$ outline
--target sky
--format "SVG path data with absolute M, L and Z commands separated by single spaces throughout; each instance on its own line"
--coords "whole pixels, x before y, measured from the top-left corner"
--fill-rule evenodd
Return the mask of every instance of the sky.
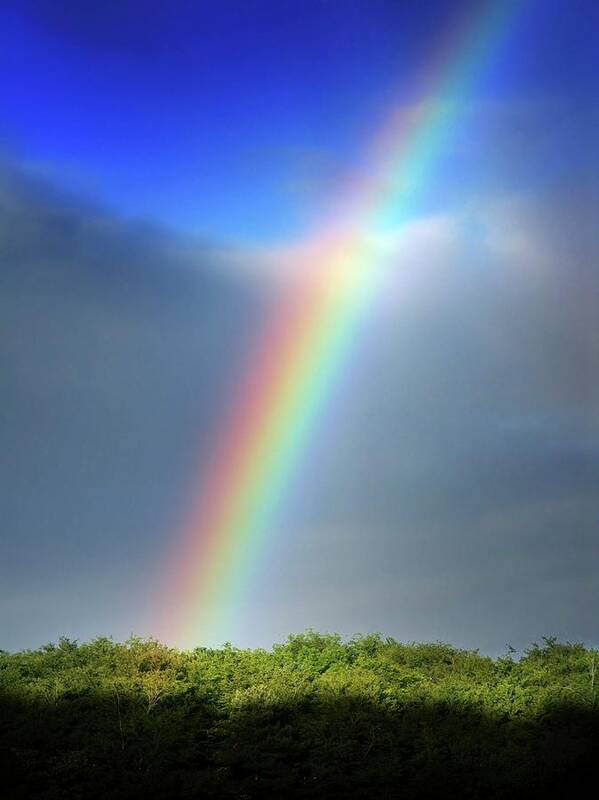
M 106 2 L 7 0 L 0 11 L 0 351 L 2 398 L 0 406 L 0 649 L 37 646 L 60 637 L 156 635 L 157 608 L 170 555 L 180 542 L 185 511 L 199 494 L 233 399 L 282 286 L 291 285 L 290 259 L 334 223 L 351 187 L 379 180 L 372 146 L 391 115 L 409 118 L 422 102 L 422 78 L 449 32 L 480 13 L 483 2 L 368 0 Z M 401 227 L 377 232 L 376 246 L 389 271 L 383 289 L 369 300 L 336 380 L 318 412 L 240 604 L 208 643 L 264 647 L 306 628 L 350 634 L 376 631 L 404 640 L 441 640 L 493 654 L 527 646 L 546 634 L 596 645 L 599 579 L 599 106 L 597 93 L 599 8 L 593 0 L 526 0 L 515 2 L 498 40 L 478 59 Z

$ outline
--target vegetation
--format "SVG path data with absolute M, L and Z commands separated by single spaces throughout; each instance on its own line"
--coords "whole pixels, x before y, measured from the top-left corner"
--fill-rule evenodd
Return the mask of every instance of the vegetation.
M 309 631 L 269 650 L 197 649 L 186 653 L 171 649 L 155 641 L 133 638 L 121 644 L 104 637 L 83 645 L 64 639 L 34 651 L 0 654 L 0 757 L 6 798 L 52 800 L 102 798 L 235 798 L 245 800 L 264 798 L 497 798 L 569 796 L 591 773 L 598 752 L 599 714 L 597 699 L 599 660 L 597 651 L 547 638 L 516 660 L 512 651 L 496 660 L 443 644 L 404 644 L 377 635 L 361 636 L 344 643 L 338 635 L 323 635 Z

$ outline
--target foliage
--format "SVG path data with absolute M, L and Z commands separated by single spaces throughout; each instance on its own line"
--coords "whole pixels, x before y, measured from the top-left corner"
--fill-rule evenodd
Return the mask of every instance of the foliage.
M 10 799 L 167 798 L 393 798 L 459 797 L 464 798 L 540 797 L 556 790 L 568 796 L 591 772 L 598 745 L 597 652 L 548 637 L 515 660 L 513 648 L 496 660 L 442 643 L 406 644 L 375 634 L 344 641 L 338 636 L 307 631 L 267 650 L 241 650 L 230 646 L 181 652 L 151 640 L 132 638 L 121 644 L 104 637 L 82 644 L 66 639 L 40 648 L 11 654 L 0 650 L 0 764 Z

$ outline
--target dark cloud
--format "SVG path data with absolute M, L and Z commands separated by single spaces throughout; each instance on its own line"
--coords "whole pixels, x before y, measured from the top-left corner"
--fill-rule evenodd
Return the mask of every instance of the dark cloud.
M 598 494 L 599 456 L 599 275 L 596 269 L 599 240 L 591 223 L 597 195 L 584 183 L 579 187 L 559 185 L 542 197 L 504 198 L 479 209 L 480 239 L 474 244 L 457 214 L 452 224 L 433 222 L 397 241 L 397 270 L 410 272 L 410 280 L 393 279 L 371 313 L 335 399 L 321 420 L 306 460 L 310 466 L 296 488 L 293 507 L 282 525 L 282 538 L 292 543 L 287 565 L 279 569 L 276 556 L 270 562 L 277 590 L 264 593 L 264 604 L 280 603 L 280 633 L 292 617 L 300 628 L 310 625 L 352 631 L 378 629 L 405 638 L 443 638 L 498 653 L 507 641 L 521 647 L 545 634 L 596 642 L 595 601 L 599 584 Z M 299 606 L 301 585 L 316 587 Z
M 265 644 L 307 625 L 349 633 L 376 629 L 405 639 L 440 638 L 498 653 L 508 641 L 519 647 L 547 633 L 597 643 L 594 613 L 598 585 L 599 361 L 597 238 L 591 223 L 597 195 L 584 180 L 538 196 L 491 197 L 475 209 L 415 223 L 392 246 L 390 281 L 365 319 L 340 382 L 322 415 L 264 555 L 240 625 L 221 636 L 246 645 Z M 260 275 L 255 254 L 235 252 L 227 270 L 227 250 L 182 239 L 153 225 L 124 221 L 100 207 L 68 195 L 6 164 L 0 174 L 2 407 L 1 481 L 4 488 L 2 563 L 4 648 L 29 645 L 63 634 L 85 637 L 108 632 L 120 637 L 140 628 L 153 582 L 160 578 L 160 558 L 172 547 L 181 511 L 203 453 L 208 452 L 267 301 L 268 270 Z
M 126 635 L 138 617 L 134 610 L 144 603 L 148 568 L 155 569 L 188 487 L 189 477 L 211 440 L 216 415 L 228 395 L 261 299 L 247 282 L 232 279 L 216 269 L 223 253 L 208 245 L 186 241 L 150 224 L 125 221 L 79 197 L 70 196 L 6 163 L 0 171 L 1 309 L 0 356 L 3 364 L 1 482 L 4 490 L 1 564 L 3 592 L 11 598 L 3 607 L 4 646 L 31 644 L 68 630 L 84 636 L 100 629 Z

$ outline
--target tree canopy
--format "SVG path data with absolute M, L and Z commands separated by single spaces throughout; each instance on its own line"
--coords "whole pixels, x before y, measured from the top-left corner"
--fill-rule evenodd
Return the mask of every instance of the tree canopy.
M 443 643 L 404 643 L 375 634 L 344 641 L 340 636 L 307 631 L 269 649 L 246 650 L 227 645 L 218 649 L 175 650 L 151 639 L 132 638 L 121 644 L 104 637 L 82 644 L 62 637 L 59 642 L 16 653 L 0 652 L 1 754 L 4 779 L 10 786 L 10 799 L 105 798 L 312 798 L 539 797 L 560 788 L 566 794 L 590 772 L 598 750 L 597 651 L 548 637 L 516 659 L 512 648 L 497 660 Z

